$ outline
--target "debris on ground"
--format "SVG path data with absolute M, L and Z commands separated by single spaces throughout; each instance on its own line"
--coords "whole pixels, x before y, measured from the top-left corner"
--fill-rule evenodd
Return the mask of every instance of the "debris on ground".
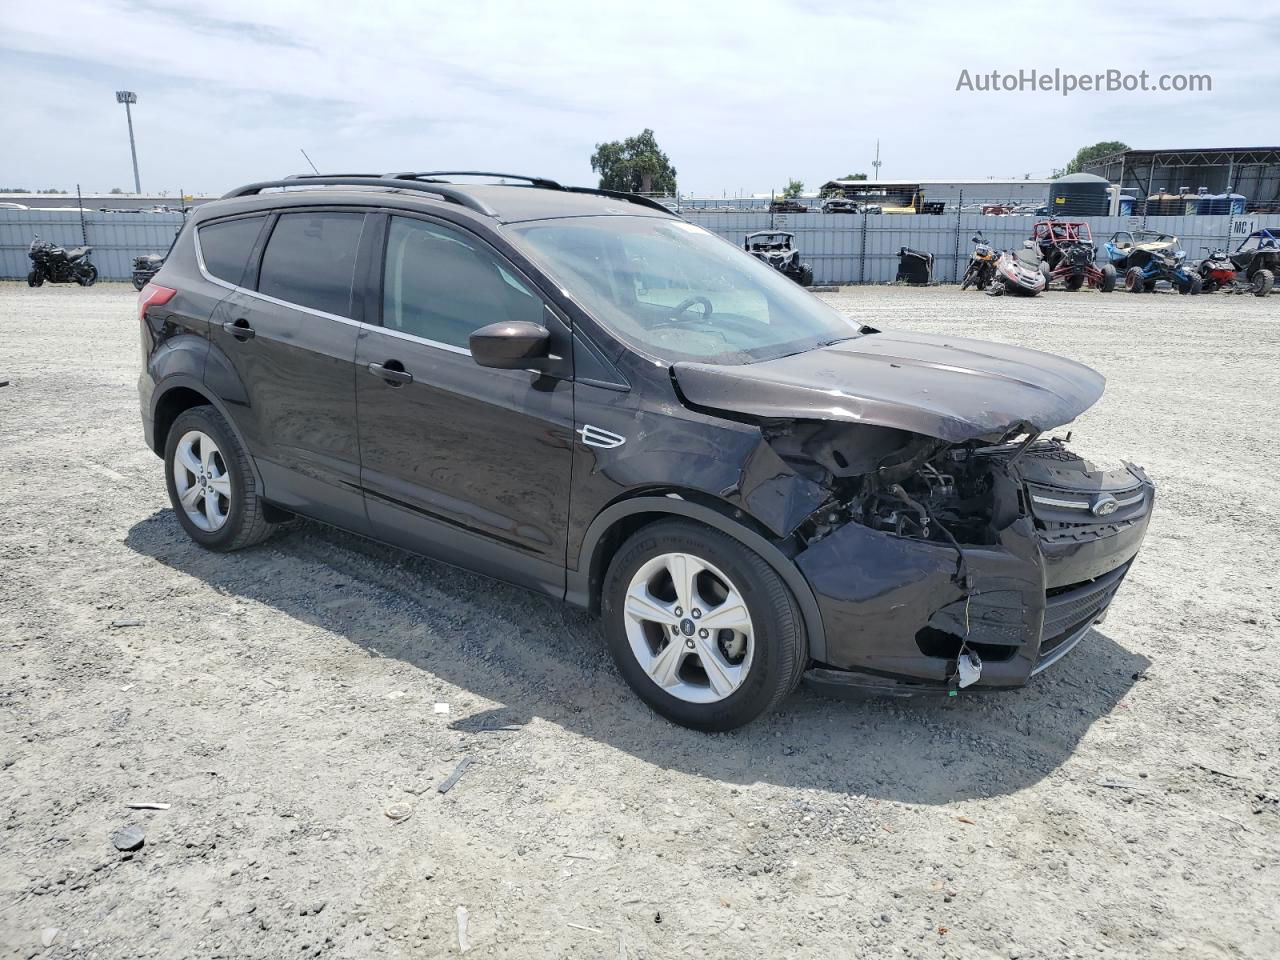
M 143 801 L 141 802 L 129 802 L 124 805 L 129 809 L 138 810 L 150 810 L 161 811 L 170 809 L 170 803 Z
M 50 947 L 54 942 L 58 935 L 60 929 L 53 927 L 49 927 L 42 930 L 41 941 L 42 946 L 46 948 Z
M 471 947 L 468 937 L 467 931 L 468 923 L 468 910 L 463 906 L 458 906 L 456 910 L 456 916 L 457 934 L 459 949 L 461 953 L 467 952 Z
M 447 793 L 461 778 L 473 761 L 471 757 L 464 757 L 457 765 L 454 770 L 437 788 L 440 794 Z
M 145 841 L 145 832 L 140 826 L 130 825 L 118 829 L 112 836 L 112 842 L 116 849 L 122 852 L 132 852 L 141 848 Z
M 413 812 L 413 805 L 403 802 L 391 803 L 384 811 L 385 816 L 394 821 L 400 821 L 408 818 Z
M 143 625 L 143 621 L 139 619 L 117 619 L 110 622 L 109 627 L 115 629 L 138 627 Z
M 449 714 L 449 704 L 442 702 L 435 702 L 433 708 L 433 713 L 437 715 L 445 715 Z

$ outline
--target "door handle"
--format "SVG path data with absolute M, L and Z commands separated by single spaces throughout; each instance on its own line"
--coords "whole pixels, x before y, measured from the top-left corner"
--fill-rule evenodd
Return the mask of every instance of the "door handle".
M 222 329 L 239 341 L 244 342 L 255 337 L 257 332 L 249 325 L 247 320 L 240 318 L 234 321 L 227 321 L 222 324 Z
M 390 384 L 396 386 L 413 382 L 413 375 L 403 369 L 403 365 L 397 360 L 389 360 L 385 364 L 375 363 L 369 363 L 367 368 L 370 373 L 379 377 Z

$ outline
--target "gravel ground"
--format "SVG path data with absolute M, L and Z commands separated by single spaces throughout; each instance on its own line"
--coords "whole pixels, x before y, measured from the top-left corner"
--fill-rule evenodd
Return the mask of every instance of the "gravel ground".
M 143 445 L 134 386 L 139 361 L 133 291 L 124 285 L 33 289 L 0 283 L 0 400 L 0 813 L 0 955 L 18 957 L 429 957 L 457 955 L 462 908 L 471 957 L 1014 957 L 1270 958 L 1280 955 L 1280 619 L 1276 576 L 1280 298 L 1055 293 L 1030 301 L 934 289 L 853 288 L 828 299 L 865 322 L 1023 343 L 1089 362 L 1110 378 L 1106 396 L 1073 427 L 1076 447 L 1104 459 L 1130 458 L 1148 467 L 1161 492 L 1146 547 L 1107 622 L 1055 669 L 1019 692 L 936 701 L 831 701 L 802 690 L 780 712 L 729 736 L 689 733 L 650 714 L 622 684 L 590 619 L 539 597 L 309 523 L 239 555 L 206 554 L 183 536 L 165 497 L 160 463 Z M 119 853 L 111 836 L 131 824 L 146 832 L 143 848 Z M 436 787 L 465 758 L 473 762 L 448 794 Z M 126 803 L 154 801 L 168 810 L 128 810 Z

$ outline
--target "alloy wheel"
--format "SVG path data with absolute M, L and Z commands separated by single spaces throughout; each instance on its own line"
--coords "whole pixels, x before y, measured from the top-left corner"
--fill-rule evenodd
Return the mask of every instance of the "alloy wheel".
M 623 613 L 630 651 L 646 674 L 667 693 L 689 703 L 713 703 L 724 699 L 739 689 L 750 670 L 755 648 L 752 620 L 745 599 L 729 578 L 718 568 L 690 553 L 666 553 L 648 560 L 636 572 L 627 588 Z
M 182 507 L 188 518 L 197 528 L 206 532 L 216 532 L 226 523 L 230 509 L 231 483 L 223 454 L 210 436 L 204 432 L 192 430 L 182 435 L 174 452 L 173 472 L 175 488 Z

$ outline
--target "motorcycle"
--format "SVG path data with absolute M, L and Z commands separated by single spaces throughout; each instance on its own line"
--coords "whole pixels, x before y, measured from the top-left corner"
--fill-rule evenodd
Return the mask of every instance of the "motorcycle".
M 1046 288 L 1046 274 L 1042 271 L 1039 250 L 1031 240 L 1026 240 L 1018 251 L 1005 250 L 996 260 L 994 269 L 995 275 L 985 291 L 988 295 L 999 296 L 1010 293 L 1022 296 L 1036 296 Z
M 43 240 L 37 234 L 29 246 L 28 256 L 32 262 L 32 268 L 27 277 L 28 287 L 40 287 L 44 282 L 59 283 L 74 282 L 86 287 L 92 285 L 98 278 L 97 268 L 89 261 L 88 256 L 92 249 L 88 246 L 65 248 Z
M 980 230 L 970 240 L 975 246 L 968 263 L 960 287 L 962 291 L 972 285 L 981 291 L 987 288 L 994 276 L 997 255 L 993 248 L 987 243 Z
M 141 255 L 133 258 L 132 282 L 136 290 L 141 291 L 159 271 L 165 261 L 165 257 L 161 255 Z

